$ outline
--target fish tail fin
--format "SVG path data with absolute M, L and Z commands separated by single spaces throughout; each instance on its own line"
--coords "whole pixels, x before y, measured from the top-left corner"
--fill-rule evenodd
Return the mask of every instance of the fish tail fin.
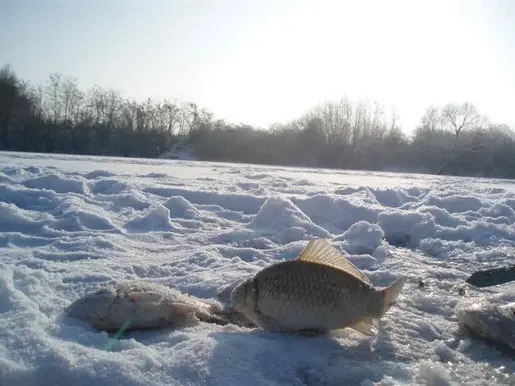
M 379 317 L 383 316 L 389 309 L 393 305 L 396 303 L 396 300 L 401 292 L 406 281 L 406 277 L 402 277 L 391 284 L 391 285 L 380 290 L 381 298 L 379 314 Z

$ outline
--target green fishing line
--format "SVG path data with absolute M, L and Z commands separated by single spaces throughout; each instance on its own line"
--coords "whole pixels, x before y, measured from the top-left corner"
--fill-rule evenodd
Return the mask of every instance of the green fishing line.
M 112 348 L 113 345 L 115 340 L 118 340 L 119 338 L 131 324 L 131 319 L 130 319 L 126 321 L 114 335 L 110 342 L 103 348 L 107 351 Z

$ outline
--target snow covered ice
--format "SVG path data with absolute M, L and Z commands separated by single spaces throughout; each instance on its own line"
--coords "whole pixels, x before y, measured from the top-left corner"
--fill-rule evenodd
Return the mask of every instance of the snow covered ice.
M 468 286 L 463 296 L 457 289 L 474 270 L 513 263 L 515 254 L 515 181 L 378 172 L 342 171 L 156 159 L 152 160 L 1 152 L 0 159 L 0 385 L 8 385 L 400 385 L 472 385 L 515 384 L 515 360 L 486 343 L 461 333 L 454 312 L 462 299 L 485 297 L 497 305 L 515 301 L 515 283 L 479 289 Z M 118 339 L 62 313 L 69 304 L 104 285 L 127 280 L 141 279 L 163 284 L 204 299 L 213 299 L 234 283 L 275 262 L 296 257 L 311 238 L 323 237 L 350 255 L 350 260 L 367 274 L 375 286 L 385 286 L 403 274 L 409 278 L 397 302 L 379 322 L 377 337 L 367 337 L 347 329 L 335 336 L 310 338 L 272 333 L 235 326 L 203 323 L 188 328 L 132 332 Z

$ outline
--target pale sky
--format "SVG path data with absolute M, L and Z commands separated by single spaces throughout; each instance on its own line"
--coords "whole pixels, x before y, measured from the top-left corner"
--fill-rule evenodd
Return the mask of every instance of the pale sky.
M 283 0 L 138 0 L 0 0 L 0 66 L 9 62 L 19 77 L 42 85 L 51 71 L 76 76 L 83 90 L 96 84 L 118 90 L 125 96 L 140 100 L 150 97 L 189 100 L 207 108 L 219 118 L 263 127 L 296 118 L 319 102 L 344 96 L 380 101 L 385 107 L 396 106 L 400 114 L 403 131 L 410 132 L 418 122 L 427 105 L 469 101 L 493 121 L 515 125 L 515 1 L 437 0 L 424 1 L 320 0 L 305 1 Z

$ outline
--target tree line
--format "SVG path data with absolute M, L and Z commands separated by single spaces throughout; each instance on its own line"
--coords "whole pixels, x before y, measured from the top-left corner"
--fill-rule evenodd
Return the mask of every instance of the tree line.
M 166 99 L 162 101 L 149 98 L 142 103 L 123 97 L 118 91 L 95 86 L 86 91 L 80 90 L 76 78 L 55 73 L 49 75 L 44 85 L 33 85 L 20 79 L 7 64 L 0 71 L 0 149 L 4 150 L 137 157 L 157 157 L 178 143 L 185 145 L 201 160 L 335 168 L 377 170 L 392 168 L 441 174 L 515 178 L 515 132 L 507 125 L 489 122 L 471 103 L 467 102 L 428 107 L 410 136 L 402 132 L 399 125 L 399 116 L 395 110 L 388 112 L 379 104 L 345 98 L 320 103 L 294 121 L 272 125 L 265 130 L 242 124 L 235 125 L 214 118 L 212 113 L 194 103 Z

